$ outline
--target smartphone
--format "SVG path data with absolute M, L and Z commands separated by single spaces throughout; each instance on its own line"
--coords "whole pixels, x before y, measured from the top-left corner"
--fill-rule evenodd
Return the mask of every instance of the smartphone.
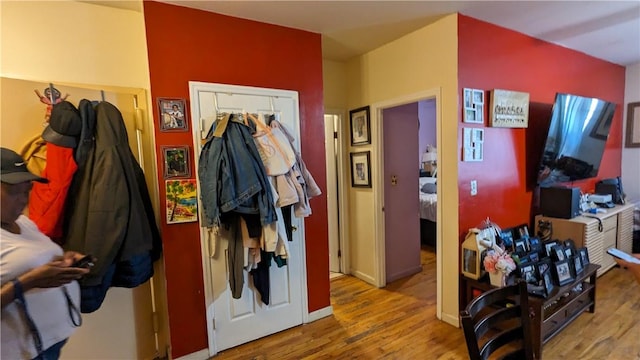
M 637 258 L 631 255 L 616 248 L 608 248 L 607 253 L 613 256 L 631 263 L 640 264 L 640 259 Z
M 94 266 L 94 264 L 95 258 L 91 255 L 87 255 L 74 262 L 71 266 L 72 267 L 86 268 L 90 268 Z

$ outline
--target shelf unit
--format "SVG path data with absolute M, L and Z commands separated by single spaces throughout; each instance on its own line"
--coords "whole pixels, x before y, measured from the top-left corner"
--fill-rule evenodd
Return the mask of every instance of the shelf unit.
M 606 250 L 612 246 L 626 252 L 632 252 L 632 244 L 633 238 L 632 234 L 634 205 L 627 205 L 617 205 L 613 208 L 606 209 L 607 213 L 588 214 L 575 217 L 571 219 L 563 219 L 536 215 L 535 220 L 535 228 L 537 234 L 540 220 L 549 221 L 552 225 L 552 238 L 561 240 L 572 239 L 578 247 L 586 247 L 588 251 L 590 262 L 601 266 L 596 276 L 600 276 L 610 269 L 616 264 L 612 256 L 607 254 Z
M 560 332 L 581 314 L 585 311 L 595 312 L 596 296 L 596 273 L 601 267 L 595 264 L 588 264 L 590 265 L 578 274 L 574 282 L 561 287 L 556 287 L 547 299 L 533 296 L 529 296 L 529 303 L 532 310 L 533 316 L 531 320 L 532 324 L 533 343 L 535 347 L 536 358 L 540 359 L 543 345 Z

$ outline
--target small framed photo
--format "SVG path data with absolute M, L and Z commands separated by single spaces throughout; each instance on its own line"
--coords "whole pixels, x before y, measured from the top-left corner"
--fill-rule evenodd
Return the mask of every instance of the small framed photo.
M 536 270 L 535 263 L 531 262 L 524 262 L 520 264 L 520 272 L 521 278 L 525 280 L 528 283 L 532 284 L 536 284 L 538 283 L 538 279 L 536 275 Z
M 542 274 L 541 277 L 545 291 L 545 297 L 549 297 L 551 294 L 554 288 L 554 284 L 551 269 L 547 269 L 549 270 L 545 270 Z
M 514 240 L 515 252 L 522 254 L 526 253 L 527 251 L 527 247 L 526 240 L 522 239 Z
M 581 258 L 578 254 L 577 256 L 572 257 L 572 259 L 574 263 L 575 274 L 576 276 L 581 273 L 584 269 Z
M 565 251 L 563 246 L 561 245 L 556 245 L 552 247 L 551 252 L 551 258 L 556 261 L 562 261 L 566 259 Z
M 473 104 L 477 105 L 481 105 L 484 104 L 484 91 L 476 89 L 474 89 L 473 92 Z
M 160 120 L 160 131 L 167 132 L 174 131 L 178 132 L 183 131 L 188 131 L 188 123 L 186 113 L 186 103 L 185 99 L 171 98 L 158 98 L 158 112 Z
M 550 271 L 552 266 L 552 264 L 551 259 L 547 258 L 542 259 L 536 263 L 536 267 L 538 272 L 539 277 L 542 278 L 542 274 L 546 271 Z
M 370 188 L 372 187 L 371 182 L 370 154 L 370 153 L 370 151 L 364 152 L 350 153 L 351 167 L 351 173 L 352 187 L 363 187 Z
M 193 222 L 197 221 L 197 210 L 196 179 L 171 179 L 165 181 L 166 199 L 166 220 L 167 224 L 183 223 L 188 222 Z
M 370 110 L 369 106 L 366 106 L 350 111 L 351 144 L 352 145 L 358 145 L 369 144 L 371 143 L 370 120 Z
M 554 263 L 554 267 L 557 280 L 559 287 L 573 282 L 574 278 L 572 274 L 570 265 L 568 260 L 563 260 Z
M 190 177 L 191 175 L 190 167 L 189 148 L 188 146 L 163 146 L 162 149 L 164 164 L 164 179 L 171 178 Z
M 581 247 L 583 248 L 579 248 L 577 252 L 580 255 L 581 261 L 583 268 L 587 267 L 590 263 L 589 258 L 588 251 L 586 247 Z
M 544 245 L 546 256 L 552 257 L 552 248 L 555 246 L 560 245 L 560 242 L 557 240 L 552 240 L 544 242 Z

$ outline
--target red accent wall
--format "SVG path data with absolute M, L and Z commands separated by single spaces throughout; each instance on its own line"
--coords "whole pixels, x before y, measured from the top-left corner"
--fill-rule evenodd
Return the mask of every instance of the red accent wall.
M 188 81 L 197 81 L 293 90 L 299 93 L 302 156 L 321 189 L 326 189 L 324 140 L 322 135 L 324 131 L 321 38 L 318 34 L 145 0 L 144 10 L 151 83 L 151 93 L 154 105 L 158 97 L 185 98 L 190 109 Z M 172 357 L 176 358 L 207 348 L 206 322 L 199 232 L 198 223 L 161 224 L 163 238 Z M 308 308 L 310 312 L 330 305 L 329 291 L 328 234 L 326 196 L 311 199 L 313 215 L 305 219 L 306 254 L 308 285 Z M 152 110 L 155 119 L 156 151 L 160 155 L 162 146 L 188 144 L 193 151 L 192 132 L 174 133 L 159 132 L 157 107 Z M 163 162 L 159 155 L 157 175 L 160 181 L 161 209 L 165 206 L 164 180 L 162 176 Z
M 579 187 L 584 191 L 593 191 L 597 180 L 621 175 L 622 128 L 625 75 L 624 67 L 614 64 L 463 15 L 459 15 L 458 29 L 459 47 L 459 98 L 462 99 L 463 88 L 485 89 L 485 119 L 489 119 L 489 89 L 504 89 L 530 93 L 530 112 L 528 129 L 485 128 L 484 162 L 459 162 L 459 226 L 461 243 L 469 228 L 478 226 L 487 216 L 502 227 L 510 227 L 525 223 L 533 226 L 533 219 L 537 213 L 537 190 L 535 182 L 536 172 L 549 125 L 551 109 L 557 91 L 604 99 L 617 104 L 610 134 L 597 178 L 574 182 L 566 185 Z M 462 100 L 459 101 L 459 128 L 458 145 L 462 147 L 462 127 L 482 127 L 478 125 L 462 123 Z M 471 179 L 478 180 L 478 195 L 472 197 L 469 192 Z

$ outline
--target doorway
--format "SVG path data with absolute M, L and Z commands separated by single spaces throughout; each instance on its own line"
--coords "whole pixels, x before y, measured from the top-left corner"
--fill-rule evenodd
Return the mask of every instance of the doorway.
M 410 170 L 414 175 L 403 175 L 393 174 L 387 170 L 387 166 L 391 159 L 387 158 L 385 154 L 389 149 L 387 136 L 386 132 L 394 130 L 385 128 L 384 110 L 391 108 L 422 101 L 432 101 L 433 105 L 429 115 L 433 118 L 435 137 L 437 144 L 442 142 L 441 128 L 435 124 L 440 124 L 440 89 L 432 89 L 419 93 L 413 94 L 372 105 L 372 120 L 375 125 L 375 141 L 381 145 L 374 148 L 373 161 L 373 166 L 382 169 L 375 176 L 374 183 L 380 184 L 381 191 L 375 194 L 374 205 L 376 212 L 375 218 L 376 228 L 376 253 L 377 277 L 376 285 L 383 288 L 387 283 L 387 236 L 402 236 L 402 231 L 395 235 L 387 235 L 386 227 L 388 226 L 385 200 L 387 189 L 386 183 L 396 181 L 399 188 L 404 178 L 404 185 L 410 184 L 415 185 L 415 191 L 409 200 L 414 204 L 418 203 L 418 199 L 419 151 L 423 151 L 417 144 L 419 140 L 415 137 L 415 144 L 416 154 L 404 155 L 399 156 L 410 156 L 414 161 L 414 170 Z M 436 317 L 442 320 L 442 251 L 436 251 Z M 435 234 L 436 242 L 436 249 L 441 249 L 442 243 L 442 230 L 437 221 Z M 436 194 L 436 218 L 440 216 L 442 207 L 441 194 Z M 420 248 L 418 239 L 415 247 Z M 389 247 L 390 252 L 395 247 Z M 419 250 L 416 255 L 419 260 Z M 418 230 L 419 234 L 419 222 L 417 222 Z M 419 217 L 416 211 L 415 218 Z M 394 180 L 393 175 L 397 176 Z
M 343 126 L 343 116 L 341 111 L 329 111 L 324 115 L 325 135 L 326 177 L 327 211 L 328 223 L 329 258 L 329 277 L 332 279 L 348 273 L 348 256 L 345 250 L 346 248 L 345 243 L 347 231 L 346 228 L 347 222 L 344 218 L 345 214 L 346 204 L 344 193 L 344 159 L 343 134 L 342 130 Z

